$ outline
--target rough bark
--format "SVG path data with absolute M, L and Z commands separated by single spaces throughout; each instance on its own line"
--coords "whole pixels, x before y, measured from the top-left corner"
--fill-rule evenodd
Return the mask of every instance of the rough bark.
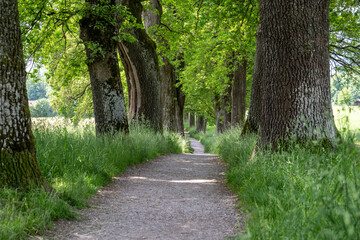
M 234 77 L 232 89 L 231 100 L 232 102 L 231 107 L 232 105 L 231 116 L 231 125 L 234 126 L 238 126 L 243 125 L 245 117 L 246 107 L 246 78 L 247 64 L 247 60 L 243 59 L 241 62 L 236 64 L 236 69 L 234 73 Z
M 189 127 L 195 127 L 195 115 L 192 113 L 190 113 L 189 123 Z
M 80 36 L 85 45 L 87 60 L 87 64 L 90 77 L 93 100 L 96 130 L 97 134 L 112 133 L 120 131 L 128 132 L 128 123 L 122 85 L 120 77 L 120 73 L 117 52 L 117 43 L 113 38 L 118 33 L 118 28 L 110 23 L 106 22 L 102 17 L 88 11 L 88 15 L 84 17 L 80 21 Z M 100 7 L 105 5 L 99 0 L 86 0 L 86 3 L 91 4 L 95 7 L 97 5 Z M 95 44 L 102 50 L 90 48 L 90 46 Z M 115 0 L 112 0 L 107 4 L 115 6 Z
M 183 125 L 178 120 L 179 117 L 182 121 L 182 116 L 181 103 L 177 102 L 182 100 L 180 95 L 179 97 L 179 91 L 182 91 L 176 87 L 176 78 L 175 67 L 172 65 L 167 57 L 165 57 L 163 53 L 159 53 L 163 63 L 159 68 L 160 72 L 161 92 L 162 117 L 163 121 L 163 126 L 171 131 L 176 131 L 183 134 Z M 151 9 L 144 10 L 143 14 L 143 18 L 146 31 L 156 40 L 157 44 L 163 45 L 163 47 L 168 48 L 166 42 L 162 37 L 157 35 L 153 30 L 149 30 L 149 28 L 161 25 L 162 6 L 160 1 L 156 0 L 150 0 L 150 5 L 158 12 L 156 13 Z
M 251 133 L 257 133 L 259 129 L 261 116 L 262 112 L 262 101 L 263 77 L 264 59 L 265 53 L 262 48 L 262 46 L 264 43 L 264 39 L 262 36 L 262 31 L 261 24 L 258 25 L 256 36 L 257 40 L 254 71 L 253 72 L 253 76 L 251 92 L 250 104 L 246 121 L 245 121 L 243 129 L 242 134 L 243 135 Z
M 134 118 L 142 120 L 148 121 L 155 130 L 161 131 L 163 126 L 162 123 L 162 114 L 160 94 L 160 82 L 159 65 L 156 50 L 156 44 L 151 39 L 143 28 L 142 29 L 135 27 L 124 30 L 124 31 L 132 35 L 136 40 L 135 42 L 122 41 L 119 45 L 119 51 L 125 70 L 130 91 L 129 92 L 129 114 L 130 120 Z M 142 24 L 142 14 L 143 8 L 140 0 L 121 0 L 120 3 L 127 8 L 137 20 L 137 23 Z
M 262 45 L 259 50 L 264 52 L 263 78 L 264 82 L 263 101 L 263 112 L 260 123 L 260 145 L 266 147 L 271 146 L 275 147 L 279 144 L 286 144 L 294 138 L 301 143 L 317 140 L 328 146 L 334 145 L 335 131 L 331 105 L 330 92 L 329 47 L 329 0 L 316 1 L 312 0 L 307 1 L 297 0 L 290 1 L 284 0 L 275 0 L 271 1 L 261 0 L 260 5 L 260 16 Z
M 23 57 L 21 34 L 17 1 L 15 0 L 1 0 L 0 3 L 0 187 L 29 188 L 44 185 L 44 180 L 37 160 L 33 134 L 31 128 L 31 122 L 26 89 L 26 78 L 25 65 Z

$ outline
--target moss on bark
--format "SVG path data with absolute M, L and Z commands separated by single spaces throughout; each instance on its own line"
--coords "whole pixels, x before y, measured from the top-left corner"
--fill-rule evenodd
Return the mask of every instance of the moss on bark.
M 26 150 L 19 152 L 11 152 L 3 150 L 1 152 L 0 165 L 1 165 L 0 172 L 0 187 L 8 187 L 28 189 L 41 186 L 44 184 L 44 179 L 41 172 L 39 165 L 37 161 L 36 154 L 28 150 Z

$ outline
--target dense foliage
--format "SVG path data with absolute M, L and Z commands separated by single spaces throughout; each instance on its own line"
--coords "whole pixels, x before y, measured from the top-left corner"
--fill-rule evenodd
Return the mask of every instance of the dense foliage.
M 153 37 L 159 36 L 166 44 L 158 43 L 157 49 L 176 66 L 178 76 L 183 90 L 186 94 L 186 111 L 194 111 L 208 117 L 210 121 L 214 117 L 213 102 L 215 96 L 223 94 L 228 84 L 232 82 L 231 73 L 235 71 L 236 63 L 243 59 L 248 61 L 247 77 L 248 93 L 250 90 L 256 41 L 256 32 L 259 15 L 258 0 L 235 1 L 188 1 L 162 0 L 163 10 L 161 18 L 161 24 L 149 30 L 155 33 Z M 83 45 L 79 37 L 79 21 L 86 13 L 87 5 L 80 1 L 59 1 L 43 0 L 39 1 L 27 0 L 20 0 L 19 5 L 25 52 L 25 56 L 28 62 L 37 62 L 35 69 L 40 67 L 46 69 L 47 81 L 54 90 L 51 99 L 52 104 L 59 113 L 67 117 L 74 117 L 78 119 L 92 115 L 92 99 L 89 78 L 85 61 L 86 57 Z M 339 71 L 345 74 L 359 72 L 360 61 L 359 56 L 360 34 L 359 5 L 358 0 L 332 0 L 330 8 L 330 45 L 331 61 L 334 71 Z M 133 40 L 131 36 L 125 35 L 120 32 L 119 39 Z M 123 16 L 127 15 L 126 10 L 120 7 L 116 10 Z M 98 15 L 106 15 L 106 9 L 98 9 Z M 124 28 L 132 23 L 130 19 L 124 22 Z M 151 9 L 148 1 L 144 1 L 145 8 Z M 121 78 L 126 85 L 124 72 Z M 251 95 L 247 94 L 247 105 Z

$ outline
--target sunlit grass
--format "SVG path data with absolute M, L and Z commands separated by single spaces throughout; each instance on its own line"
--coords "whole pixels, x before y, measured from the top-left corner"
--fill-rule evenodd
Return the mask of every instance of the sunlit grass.
M 241 209 L 246 215 L 246 233 L 238 237 L 242 239 L 360 239 L 360 150 L 354 144 L 354 137 L 358 128 L 359 112 L 354 110 L 349 114 L 345 112 L 335 113 L 338 128 L 343 136 L 343 141 L 333 150 L 326 150 L 320 147 L 309 146 L 305 147 L 294 144 L 292 148 L 274 153 L 264 153 L 258 152 L 254 159 L 250 161 L 257 138 L 254 134 L 242 137 L 240 128 L 232 129 L 223 134 L 219 135 L 196 133 L 194 128 L 189 128 L 191 135 L 201 140 L 208 150 L 213 153 L 217 153 L 228 165 L 226 176 L 229 186 L 238 193 Z
M 335 121 L 337 128 L 341 131 L 346 131 L 350 130 L 351 132 L 354 136 L 356 140 L 356 141 L 360 143 L 360 107 L 358 106 L 350 106 L 352 107 L 344 106 L 333 106 L 333 109 Z
M 69 121 L 59 118 L 42 119 L 35 119 L 33 126 L 38 158 L 42 172 L 55 191 L 50 194 L 42 190 L 38 190 L 28 193 L 21 193 L 14 190 L 4 189 L 0 190 L 0 239 L 24 239 L 30 234 L 35 234 L 41 232 L 51 225 L 52 220 L 62 218 L 75 218 L 75 214 L 70 211 L 69 205 L 80 209 L 87 206 L 86 199 L 93 194 L 100 188 L 110 182 L 112 178 L 125 170 L 127 166 L 137 164 L 152 159 L 157 156 L 168 153 L 180 153 L 189 149 L 189 143 L 178 134 L 166 132 L 160 134 L 145 126 L 131 125 L 130 135 L 120 134 L 113 136 L 96 137 L 93 121 L 83 122 L 76 127 Z
M 71 219 L 75 217 L 75 214 L 70 209 L 66 202 L 60 199 L 55 193 L 51 194 L 47 193 L 43 190 L 38 190 L 27 193 L 21 193 L 15 190 L 5 189 L 0 189 L 0 239 L 4 240 L 11 239 L 26 239 L 29 234 L 33 234 L 40 233 L 50 226 L 53 220 L 60 219 Z

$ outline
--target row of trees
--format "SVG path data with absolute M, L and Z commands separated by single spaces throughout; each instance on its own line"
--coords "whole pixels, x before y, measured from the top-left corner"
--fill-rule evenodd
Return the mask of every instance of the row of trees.
M 161 131 L 165 127 L 173 131 L 183 132 L 182 119 L 184 108 L 206 118 L 214 117 L 219 133 L 231 125 L 241 124 L 245 121 L 246 99 L 250 97 L 249 109 L 243 133 L 259 132 L 258 146 L 272 149 L 294 138 L 301 142 L 319 140 L 327 146 L 335 146 L 335 129 L 331 106 L 330 89 L 330 58 L 335 68 L 357 72 L 359 60 L 358 54 L 360 27 L 358 2 L 354 0 L 310 1 L 291 0 L 261 1 L 201 0 L 197 1 L 153 0 L 85 0 L 81 5 L 78 1 L 24 0 L 19 1 L 20 21 L 17 0 L 0 0 L 0 64 L 2 71 L 0 85 L 1 96 L 0 131 L 1 162 L 0 179 L 1 185 L 22 186 L 41 185 L 43 181 L 37 162 L 29 115 L 25 86 L 25 68 L 22 41 L 25 47 L 25 59 L 40 63 L 48 69 L 47 78 L 53 90 L 55 106 L 62 111 L 85 112 L 92 106 L 95 117 L 97 134 L 123 132 L 128 133 L 128 122 L 135 118 L 147 120 L 155 130 Z M 121 68 L 124 69 L 126 81 L 121 81 Z M 128 98 L 125 99 L 123 82 L 127 90 Z M 251 87 L 251 94 L 246 94 Z
M 121 131 L 128 133 L 128 119 L 120 73 L 118 55 L 120 55 L 126 73 L 129 98 L 129 118 L 148 121 L 155 130 L 161 131 L 163 127 L 163 118 L 165 126 L 171 130 L 183 132 L 182 117 L 184 98 L 172 83 L 168 83 L 168 78 L 175 83 L 175 71 L 171 64 L 160 67 L 155 43 L 145 30 L 158 22 L 161 15 L 153 13 L 154 9 L 148 11 L 144 18 L 146 29 L 142 26 L 144 8 L 140 1 L 122 1 L 118 2 L 103 0 L 96 1 L 86 0 L 84 6 L 69 13 L 66 2 L 58 5 L 64 7 L 55 12 L 46 12 L 46 6 L 51 5 L 52 1 L 44 1 L 35 5 L 40 8 L 35 18 L 28 22 L 24 21 L 22 25 L 31 30 L 39 28 L 36 34 L 42 31 L 42 26 L 54 21 L 63 21 L 60 25 L 63 29 L 68 22 L 61 18 L 76 13 L 80 14 L 78 21 L 80 36 L 86 52 L 85 62 L 88 67 L 97 134 L 114 133 Z M 3 108 L 1 114 L 1 162 L 3 167 L 0 172 L 1 185 L 18 186 L 28 187 L 34 185 L 42 185 L 43 180 L 37 163 L 25 86 L 25 67 L 23 53 L 17 1 L 10 0 L 1 2 L 1 26 L 5 30 L 0 33 L 5 51 L 1 52 L 1 63 L 4 67 L 5 73 L 1 86 L 4 93 L 2 97 Z M 43 59 L 44 63 L 53 64 L 52 59 L 38 53 L 45 51 L 35 38 L 25 36 L 25 43 L 29 44 L 28 52 L 32 61 Z M 41 36 L 40 40 L 47 40 L 54 36 L 51 32 L 46 32 L 47 36 Z M 64 54 L 46 49 L 55 57 Z M 46 15 L 55 15 L 55 18 L 41 17 Z M 11 46 L 11 41 L 16 42 L 16 48 Z M 162 104 L 167 108 L 162 112 Z M 161 11 L 161 4 L 156 7 Z M 166 57 L 161 58 L 166 62 Z

